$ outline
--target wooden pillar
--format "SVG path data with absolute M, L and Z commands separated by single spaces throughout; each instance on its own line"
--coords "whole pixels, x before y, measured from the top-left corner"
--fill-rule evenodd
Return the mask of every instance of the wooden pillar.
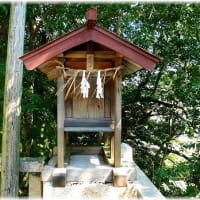
M 64 97 L 64 91 L 62 91 L 57 97 L 57 149 L 58 163 L 57 163 L 59 168 L 63 168 L 64 166 L 64 122 L 65 114 Z M 64 82 L 63 76 L 61 76 L 57 78 L 57 89 L 58 91 L 60 87 L 63 86 Z
M 39 173 L 30 173 L 29 176 L 29 197 L 34 198 L 41 198 L 42 194 L 42 190 L 41 177 Z
M 19 151 L 20 133 L 21 99 L 22 89 L 23 69 L 23 65 L 19 58 L 23 53 L 24 45 L 24 36 L 26 9 L 26 4 L 21 2 L 15 2 L 11 4 L 9 27 L 8 37 L 7 52 L 6 64 L 4 96 L 3 118 L 2 151 L 1 179 L 1 197 L 14 197 L 18 196 L 19 169 Z
M 116 167 L 120 167 L 121 163 L 121 85 L 122 79 L 120 74 L 118 74 L 115 79 L 114 84 L 114 92 L 115 112 L 115 124 L 114 141 L 114 166 Z
M 111 89 L 110 91 L 111 95 L 110 94 L 111 101 L 112 103 L 110 104 L 111 112 L 111 117 L 115 122 L 115 102 L 114 104 L 115 100 L 115 96 L 114 98 L 115 94 L 114 89 L 115 89 L 114 85 L 114 81 L 111 81 L 111 87 L 110 85 Z M 111 136 L 110 146 L 110 150 L 111 160 L 113 163 L 114 165 L 114 138 L 115 132 L 113 132 Z M 114 123 L 114 127 L 115 129 L 115 125 Z
M 115 136 L 114 138 L 115 133 L 112 133 L 111 138 L 110 146 L 111 150 L 110 148 L 111 154 L 111 160 L 113 163 L 114 165 L 114 150 L 115 152 L 114 144 L 114 140 Z

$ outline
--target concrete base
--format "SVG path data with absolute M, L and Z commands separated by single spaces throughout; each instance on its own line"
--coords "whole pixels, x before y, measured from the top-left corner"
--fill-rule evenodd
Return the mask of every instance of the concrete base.
M 124 145 L 124 152 L 122 153 L 121 168 L 114 168 L 110 165 L 106 164 L 101 156 L 97 155 L 71 155 L 69 164 L 65 164 L 65 170 L 66 185 L 62 187 L 53 187 L 52 176 L 55 166 L 47 167 L 44 171 L 42 175 L 43 185 L 43 199 L 61 199 L 65 200 L 70 199 L 88 199 L 86 200 L 95 199 L 103 199 L 101 200 L 110 199 L 135 199 L 140 198 L 144 199 L 148 198 L 157 199 L 165 199 L 162 195 L 146 176 L 139 168 L 130 157 L 131 153 L 131 149 L 126 145 Z M 110 177 L 112 182 L 112 172 L 113 176 L 114 184 L 109 182 L 109 184 L 101 180 L 106 180 L 105 177 Z M 119 186 L 124 186 L 122 187 L 115 187 L 112 185 Z M 109 173 L 106 175 L 107 171 Z M 64 170 L 63 175 L 64 177 Z
M 68 183 L 72 183 L 91 182 L 95 182 L 102 183 L 111 182 L 112 180 L 112 167 L 104 162 L 102 156 L 96 155 L 73 155 L 70 157 L 70 161 L 68 166 L 66 166 L 67 172 L 66 180 Z
M 114 199 L 115 200 L 119 200 L 136 199 L 138 196 L 137 191 L 130 185 L 127 187 L 115 187 L 111 184 L 92 183 L 66 184 L 66 186 L 62 188 L 56 187 L 52 187 L 52 186 L 51 182 L 45 182 L 43 185 L 43 200 L 55 199 L 55 200 L 59 199 L 60 200 L 73 200 L 71 199 L 77 200 L 81 199 L 82 200 L 110 200 Z
M 53 187 L 65 187 L 66 183 L 66 168 L 55 168 L 53 171 L 52 177 L 52 181 Z
M 116 187 L 127 187 L 128 183 L 128 179 L 126 170 L 125 170 L 121 168 L 117 168 L 113 169 L 113 185 Z
M 39 173 L 30 173 L 29 176 L 29 197 L 34 198 L 40 198 L 42 194 L 42 189 L 41 178 Z

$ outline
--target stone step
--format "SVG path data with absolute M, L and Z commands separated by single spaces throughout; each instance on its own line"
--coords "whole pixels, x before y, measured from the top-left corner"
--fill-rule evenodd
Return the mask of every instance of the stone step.
M 89 182 L 107 183 L 112 182 L 112 168 L 98 169 L 87 168 L 85 169 L 80 169 L 76 168 L 72 169 L 73 168 L 69 169 L 67 167 L 66 178 L 66 182 L 69 183 Z
M 104 162 L 103 157 L 99 155 L 72 155 L 70 158 L 69 165 L 65 168 L 67 169 L 66 174 L 66 182 L 92 182 L 97 182 L 102 183 L 111 182 L 112 180 L 112 167 Z

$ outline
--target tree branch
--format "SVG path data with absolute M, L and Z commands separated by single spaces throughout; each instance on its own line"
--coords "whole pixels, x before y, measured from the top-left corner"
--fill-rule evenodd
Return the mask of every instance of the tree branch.
M 158 74 L 155 82 L 154 87 L 151 94 L 152 95 L 155 93 L 158 86 L 158 84 L 162 75 L 164 68 L 165 65 L 163 64 L 160 68 L 160 70 Z
M 170 153 L 173 153 L 181 157 L 182 157 L 188 161 L 192 160 L 191 159 L 182 153 L 178 151 L 173 149 L 169 149 Z

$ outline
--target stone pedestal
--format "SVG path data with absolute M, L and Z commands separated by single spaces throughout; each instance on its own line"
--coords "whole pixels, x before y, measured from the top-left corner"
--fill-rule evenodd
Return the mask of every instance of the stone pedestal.
M 35 197 L 33 198 L 38 197 L 38 198 L 41 197 L 42 192 L 41 192 L 42 190 L 41 177 L 39 173 L 30 173 L 29 176 L 29 197 L 32 197 L 30 198 Z
M 52 177 L 52 181 L 53 187 L 65 187 L 66 183 L 66 168 L 55 168 L 53 171 Z
M 127 170 L 124 168 L 117 168 L 113 169 L 113 185 L 116 187 L 127 187 L 128 183 Z

